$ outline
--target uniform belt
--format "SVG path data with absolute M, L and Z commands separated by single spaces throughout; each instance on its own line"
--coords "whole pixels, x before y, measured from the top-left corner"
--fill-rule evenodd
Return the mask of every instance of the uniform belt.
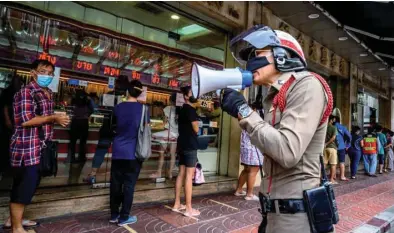
M 270 200 L 271 204 L 270 213 L 274 213 L 291 214 L 306 212 L 305 210 L 304 203 L 303 199 L 272 199 L 274 200 Z M 279 212 L 277 211 L 278 209 L 279 211 Z

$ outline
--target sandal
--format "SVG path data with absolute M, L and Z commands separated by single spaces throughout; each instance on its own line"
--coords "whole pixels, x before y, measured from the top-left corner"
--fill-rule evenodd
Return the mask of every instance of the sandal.
M 160 176 L 158 173 L 154 173 L 150 175 L 149 178 L 153 179 L 160 178 L 161 178 L 161 174 Z
M 192 209 L 192 212 L 185 212 L 182 214 L 186 217 L 196 217 L 200 215 L 200 212 L 198 210 L 194 209 Z
M 246 196 L 247 193 L 244 191 L 240 192 L 235 192 L 234 195 L 239 197 L 240 196 Z
M 29 220 L 23 220 L 22 223 L 23 227 L 26 228 L 32 228 L 40 226 L 40 223 L 38 222 L 33 221 Z M 3 229 L 11 229 L 11 222 L 8 226 L 8 224 L 4 224 L 3 227 Z
M 342 178 L 339 180 L 344 181 L 349 181 L 349 179 L 345 177 L 346 178 Z
M 179 208 L 175 209 L 177 208 L 175 208 L 170 209 L 174 212 L 180 212 L 184 210 L 186 210 L 186 206 L 181 204 Z

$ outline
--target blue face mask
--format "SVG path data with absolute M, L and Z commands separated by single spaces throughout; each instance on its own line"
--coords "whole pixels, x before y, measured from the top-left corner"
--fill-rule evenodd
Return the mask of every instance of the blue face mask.
M 41 87 L 48 87 L 52 81 L 53 80 L 53 76 L 47 75 L 37 75 L 37 84 Z

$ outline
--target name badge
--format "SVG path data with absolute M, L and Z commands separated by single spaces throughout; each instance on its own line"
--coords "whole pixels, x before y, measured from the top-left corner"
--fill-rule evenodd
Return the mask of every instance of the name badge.
M 281 85 L 283 85 L 285 83 L 284 80 L 278 80 L 278 84 Z

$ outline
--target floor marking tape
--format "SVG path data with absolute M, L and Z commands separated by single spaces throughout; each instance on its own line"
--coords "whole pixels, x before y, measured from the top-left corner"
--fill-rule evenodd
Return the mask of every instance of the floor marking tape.
M 173 208 L 169 206 L 165 205 L 164 207 L 173 211 L 179 213 L 183 215 L 183 212 L 182 212 L 178 210 L 172 210 Z M 186 217 L 193 219 L 197 221 L 199 221 L 199 219 L 195 217 L 191 216 L 183 216 Z
M 227 207 L 230 208 L 237 210 L 240 210 L 238 208 L 228 205 L 224 203 L 223 203 L 210 199 L 210 201 L 216 203 Z

